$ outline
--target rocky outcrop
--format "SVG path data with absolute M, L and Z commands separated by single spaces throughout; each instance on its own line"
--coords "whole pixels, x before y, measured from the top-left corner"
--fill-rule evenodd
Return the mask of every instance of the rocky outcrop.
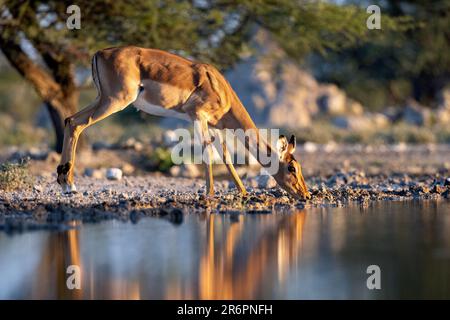
M 450 124 L 450 88 L 446 88 L 441 91 L 441 92 L 439 96 L 439 104 L 436 113 L 437 122 L 441 123 L 442 124 Z
M 429 125 L 431 122 L 431 116 L 432 114 L 430 110 L 422 106 L 414 100 L 407 101 L 408 102 L 403 110 L 402 116 L 402 120 L 407 123 L 420 126 Z
M 253 44 L 255 48 L 254 53 L 249 57 L 244 59 L 233 68 L 224 74 L 257 125 L 261 127 L 290 128 L 298 128 L 311 126 L 315 120 L 321 119 L 328 120 L 336 127 L 351 130 L 363 130 L 371 128 L 383 128 L 391 123 L 400 121 L 417 126 L 426 126 L 432 124 L 435 118 L 440 123 L 450 123 L 450 89 L 442 90 L 439 108 L 435 112 L 410 99 L 403 108 L 388 108 L 380 113 L 365 113 L 362 105 L 358 102 L 351 99 L 337 85 L 320 83 L 307 71 L 288 58 L 270 37 L 267 33 L 261 31 L 256 34 Z M 171 127 L 186 126 L 181 121 L 163 119 L 162 123 Z M 164 135 L 164 144 L 169 145 L 174 142 L 170 131 Z
M 390 121 L 388 117 L 381 113 L 367 113 L 365 114 L 359 115 L 341 116 L 333 118 L 332 122 L 334 126 L 344 129 L 351 130 L 366 130 L 372 128 L 384 128 L 388 126 Z
M 323 116 L 333 116 L 345 114 L 362 115 L 363 109 L 360 104 L 348 98 L 345 93 L 334 84 L 321 84 L 316 81 L 313 76 L 306 71 L 301 69 L 294 63 L 286 58 L 272 58 L 262 56 L 250 58 L 240 63 L 232 70 L 226 73 L 227 78 L 256 123 L 263 126 L 296 128 L 309 126 L 314 119 Z

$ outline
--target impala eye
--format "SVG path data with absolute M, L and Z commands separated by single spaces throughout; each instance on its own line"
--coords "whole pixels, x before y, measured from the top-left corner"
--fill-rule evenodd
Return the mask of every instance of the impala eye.
M 288 171 L 292 173 L 296 173 L 294 172 L 296 171 L 294 166 L 290 165 L 288 167 Z

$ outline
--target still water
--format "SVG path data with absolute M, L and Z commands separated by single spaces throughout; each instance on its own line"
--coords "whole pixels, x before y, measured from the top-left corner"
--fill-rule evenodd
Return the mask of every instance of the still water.
M 236 214 L 210 215 L 185 215 L 179 225 L 162 219 L 146 218 L 134 224 L 130 222 L 108 221 L 96 224 L 85 224 L 64 232 L 39 231 L 12 235 L 0 234 L 0 299 L 16 298 L 115 299 L 279 299 L 344 298 L 367 299 L 400 298 L 450 298 L 450 202 L 436 201 L 418 201 L 414 202 L 378 202 L 366 208 L 355 206 L 343 208 L 314 208 L 287 214 L 242 215 Z M 368 290 L 367 285 L 367 268 L 370 264 L 380 266 L 381 290 Z M 81 289 L 68 290 L 66 268 L 77 264 L 80 268 Z

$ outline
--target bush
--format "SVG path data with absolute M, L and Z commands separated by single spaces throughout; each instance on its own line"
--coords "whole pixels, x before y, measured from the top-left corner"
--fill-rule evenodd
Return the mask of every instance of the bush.
M 342 139 L 343 130 L 333 127 L 330 123 L 326 122 L 316 121 L 311 126 L 299 129 L 293 129 L 285 131 L 289 137 L 289 132 L 294 132 L 297 138 L 298 143 L 312 142 L 324 144 L 333 141 L 338 141 Z
M 443 143 L 450 143 L 450 126 L 438 125 L 433 128 L 433 131 L 435 135 L 438 142 Z
M 152 151 L 150 155 L 148 155 L 146 160 L 147 164 L 147 167 L 151 170 L 155 170 L 163 172 L 167 172 L 173 165 L 172 159 L 171 156 L 171 150 L 167 148 L 163 147 L 158 147 L 153 151 Z
M 427 143 L 431 143 L 436 142 L 436 138 L 431 129 L 426 127 L 419 127 L 402 123 L 400 123 L 390 128 L 383 131 L 378 134 L 378 137 L 386 143 L 393 143 L 402 142 L 414 144 Z
M 33 182 L 30 174 L 28 170 L 28 159 L 22 159 L 19 163 L 15 163 L 7 162 L 0 165 L 0 190 L 6 191 L 10 191 L 15 190 L 20 188 L 27 189 L 31 187 Z

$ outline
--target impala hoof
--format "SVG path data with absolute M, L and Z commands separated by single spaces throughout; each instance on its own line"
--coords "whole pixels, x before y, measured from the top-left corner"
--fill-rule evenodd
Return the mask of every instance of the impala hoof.
M 62 194 L 68 195 L 66 194 L 73 194 L 77 193 L 77 190 L 75 185 L 73 184 L 69 185 L 67 184 L 62 186 Z

